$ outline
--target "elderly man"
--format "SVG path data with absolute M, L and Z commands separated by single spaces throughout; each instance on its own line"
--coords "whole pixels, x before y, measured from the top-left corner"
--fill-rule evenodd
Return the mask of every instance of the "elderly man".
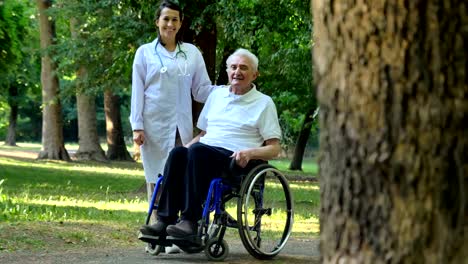
M 253 83 L 258 75 L 258 58 L 249 51 L 244 49 L 238 49 L 227 60 L 227 69 L 230 85 L 213 91 L 208 98 L 198 120 L 197 126 L 202 132 L 185 146 L 176 148 L 172 150 L 165 165 L 161 196 L 158 207 L 158 221 L 152 225 L 144 225 L 140 230 L 144 235 L 161 236 L 172 236 L 177 238 L 188 239 L 197 234 L 197 222 L 202 216 L 202 204 L 207 194 L 210 182 L 213 178 L 217 177 L 228 168 L 233 157 L 241 168 L 246 167 L 249 161 L 255 159 L 267 160 L 277 157 L 280 152 L 280 144 L 281 132 L 278 120 L 276 108 L 271 98 L 258 91 Z M 180 212 L 180 221 L 178 222 Z

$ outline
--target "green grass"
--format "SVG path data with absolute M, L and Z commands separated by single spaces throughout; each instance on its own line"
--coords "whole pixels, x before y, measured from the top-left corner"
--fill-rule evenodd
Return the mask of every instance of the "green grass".
M 278 159 L 269 161 L 269 165 L 270 164 L 274 166 L 278 169 L 282 171 L 285 175 L 289 175 L 310 176 L 316 176 L 318 173 L 318 166 L 315 160 L 316 159 L 305 159 L 303 162 L 302 167 L 302 171 L 293 171 L 289 170 L 290 160 L 288 159 L 282 158 L 284 159 Z
M 0 150 L 19 151 L 40 151 L 42 147 L 40 143 L 34 142 L 18 142 L 16 147 L 8 146 L 4 145 L 4 141 L 0 141 Z M 74 151 L 78 150 L 78 143 L 72 143 L 68 142 L 70 143 L 65 143 L 65 149 L 67 149 L 67 151 Z M 101 147 L 105 152 L 107 149 L 107 144 L 105 143 L 101 143 Z M 133 151 L 133 145 L 127 145 L 128 152 L 129 151 Z
M 64 248 L 129 245 L 142 244 L 137 238 L 137 229 L 145 222 L 147 207 L 146 193 L 137 191 L 145 184 L 141 163 L 119 162 L 98 163 L 94 162 L 65 162 L 16 157 L 8 157 L 0 156 L 0 252 L 28 250 L 51 250 Z M 295 222 L 292 238 L 308 238 L 318 235 L 319 192 L 318 183 L 313 181 L 292 182 L 290 184 L 295 203 Z M 20 144 L 21 148 L 2 147 L 0 141 L 0 151 L 12 152 L 19 151 L 36 151 L 41 148 L 34 144 Z M 304 165 L 305 174 L 309 173 L 306 168 L 312 168 L 316 165 L 311 160 Z M 281 163 L 288 162 L 279 160 L 271 163 L 281 169 Z M 236 232 L 230 232 L 234 239 L 238 239 Z

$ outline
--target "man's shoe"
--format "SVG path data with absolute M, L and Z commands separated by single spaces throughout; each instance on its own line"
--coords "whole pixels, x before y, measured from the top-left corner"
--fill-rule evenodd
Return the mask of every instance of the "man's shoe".
M 189 237 L 193 236 L 197 234 L 197 224 L 191 221 L 185 220 L 181 220 L 180 222 L 175 225 L 169 225 L 166 230 L 167 234 L 170 236 L 178 238 L 182 238 Z
M 144 225 L 140 228 L 140 232 L 144 235 L 157 236 L 166 236 L 167 234 L 166 229 L 168 226 L 169 225 L 164 222 L 159 220 L 155 224 L 149 225 Z

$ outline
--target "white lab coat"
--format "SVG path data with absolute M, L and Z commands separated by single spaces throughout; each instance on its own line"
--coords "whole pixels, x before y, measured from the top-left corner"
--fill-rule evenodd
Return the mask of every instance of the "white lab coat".
M 157 54 L 155 50 L 157 39 L 152 42 L 142 45 L 136 52 L 133 64 L 131 107 L 130 122 L 133 130 L 143 129 L 145 133 L 145 141 L 141 148 L 141 156 L 147 182 L 156 183 L 158 174 L 162 174 L 168 154 L 175 144 L 176 130 L 178 128 L 182 143 L 186 145 L 193 137 L 192 105 L 191 94 L 197 102 L 204 102 L 213 88 L 210 81 L 203 58 L 198 48 L 186 42 L 178 46 L 173 54 L 167 51 L 161 44 L 157 45 Z M 161 73 L 161 62 L 168 68 L 166 72 Z M 176 57 L 179 47 L 186 55 L 186 59 L 180 51 Z

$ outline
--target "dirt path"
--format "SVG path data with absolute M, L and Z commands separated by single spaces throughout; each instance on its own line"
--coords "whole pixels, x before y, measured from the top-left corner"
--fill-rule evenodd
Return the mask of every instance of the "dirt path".
M 48 264 L 55 264 L 71 263 L 75 264 L 110 263 L 129 263 L 153 264 L 156 262 L 159 264 L 182 263 L 207 263 L 208 261 L 203 252 L 195 254 L 188 254 L 184 253 L 174 254 L 161 254 L 157 256 L 152 256 L 144 252 L 144 243 L 142 246 L 129 248 L 97 248 L 93 250 L 89 250 L 58 252 L 38 252 L 34 253 L 28 252 L 10 253 L 4 254 L 0 253 L 0 263 L 11 264 L 35 263 Z M 239 241 L 229 242 L 230 252 L 228 256 L 223 263 L 277 263 L 300 264 L 319 263 L 318 240 L 290 240 L 281 253 L 272 260 L 267 262 L 258 260 L 250 256 Z

